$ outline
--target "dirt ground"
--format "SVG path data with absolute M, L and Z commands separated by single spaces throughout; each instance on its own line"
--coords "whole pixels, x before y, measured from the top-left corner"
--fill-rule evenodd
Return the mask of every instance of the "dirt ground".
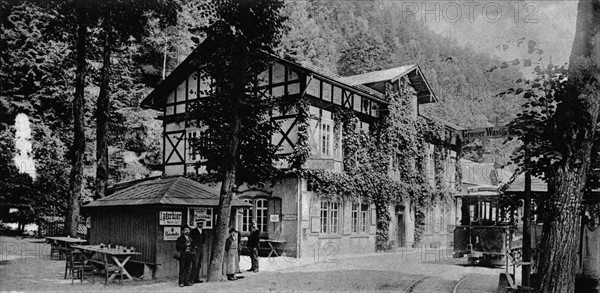
M 348 256 L 335 256 L 325 259 L 307 258 L 299 259 L 275 258 L 260 258 L 261 273 L 241 273 L 244 278 L 237 281 L 230 281 L 196 284 L 190 287 L 178 287 L 175 279 L 144 280 L 124 281 L 121 286 L 118 282 L 105 285 L 102 276 L 97 276 L 94 284 L 87 280 L 82 284 L 77 281 L 72 286 L 70 279 L 64 280 L 64 261 L 49 259 L 49 246 L 41 240 L 0 236 L 0 292 L 198 292 L 243 292 L 342 291 L 378 291 L 427 292 L 495 292 L 498 276 L 502 269 L 466 266 L 464 259 L 451 259 L 445 250 L 426 250 L 404 249 L 391 253 L 376 253 Z M 249 268 L 249 259 L 244 256 L 241 261 L 241 269 Z

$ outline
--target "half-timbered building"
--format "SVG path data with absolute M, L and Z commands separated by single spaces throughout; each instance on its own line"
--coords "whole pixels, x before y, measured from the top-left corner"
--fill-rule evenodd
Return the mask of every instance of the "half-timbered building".
M 386 86 L 397 84 L 401 80 L 410 84 L 414 92 L 413 106 L 415 115 L 419 112 L 419 104 L 436 102 L 436 98 L 419 67 L 415 65 L 351 77 L 339 77 L 331 76 L 286 60 L 277 59 L 260 77 L 264 92 L 277 97 L 306 99 L 309 105 L 309 136 L 310 156 L 302 167 L 306 169 L 323 169 L 339 172 L 343 171 L 342 142 L 341 127 L 335 127 L 332 109 L 339 107 L 352 110 L 360 121 L 358 127 L 368 132 L 370 125 L 382 118 L 381 114 L 389 104 L 385 97 Z M 274 185 L 257 186 L 240 191 L 237 196 L 251 204 L 252 208 L 239 213 L 235 224 L 242 233 L 249 231 L 251 219 L 255 219 L 264 237 L 287 241 L 286 251 L 289 256 L 298 257 L 326 256 L 341 253 L 363 253 L 375 251 L 376 217 L 374 206 L 366 203 L 333 201 L 319 198 L 303 178 L 293 176 L 288 178 L 278 179 Z M 162 111 L 163 129 L 163 162 L 165 175 L 180 175 L 206 172 L 196 163 L 203 159 L 201 155 L 195 152 L 191 143 L 197 138 L 202 138 L 202 130 L 189 121 L 182 118 L 196 100 L 202 98 L 202 93 L 210 89 L 210 81 L 201 78 L 199 54 L 195 51 L 144 99 L 141 105 Z M 272 137 L 272 143 L 277 146 L 279 155 L 291 154 L 298 141 L 298 115 L 294 113 L 273 113 L 272 119 L 278 122 L 280 128 Z M 414 240 L 414 210 L 410 210 L 410 203 L 406 202 L 389 208 L 395 216 L 390 226 L 390 232 L 401 247 L 410 243 Z M 446 225 L 454 225 L 454 213 L 442 211 L 446 221 L 434 220 L 436 226 L 448 229 Z M 456 144 L 454 128 L 447 126 L 448 140 Z M 454 178 L 454 164 L 448 160 L 448 176 Z M 448 149 L 450 159 L 456 160 L 456 151 Z M 282 162 L 275 162 L 278 167 L 288 167 Z

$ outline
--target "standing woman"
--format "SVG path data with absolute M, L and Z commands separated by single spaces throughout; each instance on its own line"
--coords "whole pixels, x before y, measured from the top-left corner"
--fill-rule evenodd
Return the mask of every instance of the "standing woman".
M 238 258 L 238 247 L 237 232 L 234 227 L 229 230 L 230 236 L 226 239 L 225 250 L 225 260 L 224 264 L 225 266 L 224 271 L 227 276 L 227 280 L 238 280 L 235 276 L 236 271 L 239 264 L 237 264 Z

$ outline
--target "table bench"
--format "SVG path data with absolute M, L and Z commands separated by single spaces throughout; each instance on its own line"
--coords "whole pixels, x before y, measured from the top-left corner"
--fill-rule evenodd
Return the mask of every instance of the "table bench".
M 100 265 L 101 263 L 104 268 L 106 278 L 105 283 L 106 284 L 111 281 L 117 276 L 119 276 L 122 282 L 123 276 L 130 280 L 134 279 L 125 268 L 125 266 L 132 256 L 142 254 L 138 252 L 126 251 L 120 249 L 108 248 L 102 248 L 98 245 L 73 245 L 72 248 L 81 250 L 85 258 L 85 262 L 91 262 Z M 103 261 L 100 261 L 93 258 L 96 253 L 101 256 Z M 113 262 L 109 262 L 109 256 L 112 261 Z
M 143 265 L 143 273 L 142 277 L 144 280 L 148 280 L 155 279 L 155 275 L 157 267 L 162 264 L 158 263 L 147 262 L 135 260 L 129 260 L 129 262 L 127 263 L 139 264 Z
M 50 256 L 51 260 L 54 256 L 54 253 L 58 253 L 59 259 L 64 259 L 65 254 L 69 251 L 72 245 L 81 244 L 85 243 L 88 240 L 77 238 L 66 237 L 60 236 L 53 236 L 49 237 L 46 237 L 46 241 L 51 244 Z

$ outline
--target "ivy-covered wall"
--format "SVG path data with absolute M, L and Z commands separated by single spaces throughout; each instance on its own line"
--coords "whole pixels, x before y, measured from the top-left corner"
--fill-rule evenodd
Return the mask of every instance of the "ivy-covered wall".
M 322 198 L 374 203 L 377 215 L 377 250 L 386 250 L 395 245 L 395 240 L 390 239 L 390 225 L 392 218 L 393 205 L 406 204 L 415 221 L 414 234 L 414 242 L 418 243 L 422 240 L 426 210 L 441 201 L 446 202 L 453 201 L 450 188 L 445 181 L 445 171 L 448 149 L 458 150 L 456 144 L 451 144 L 441 123 L 417 115 L 418 108 L 412 107 L 417 98 L 408 81 L 402 78 L 394 83 L 387 83 L 385 95 L 389 103 L 388 109 L 383 109 L 380 121 L 371 124 L 368 133 L 357 128 L 358 119 L 352 111 L 339 108 L 334 111 L 335 128 L 342 128 L 343 172 L 303 169 L 304 164 L 310 155 L 308 101 L 302 99 L 295 105 L 300 116 L 298 130 L 298 141 L 292 155 L 288 158 L 291 164 L 291 173 L 296 173 L 310 182 L 312 190 Z M 434 162 L 435 186 L 431 186 L 426 180 L 425 155 L 424 142 L 435 143 Z M 460 167 L 456 172 L 455 185 L 460 183 Z

